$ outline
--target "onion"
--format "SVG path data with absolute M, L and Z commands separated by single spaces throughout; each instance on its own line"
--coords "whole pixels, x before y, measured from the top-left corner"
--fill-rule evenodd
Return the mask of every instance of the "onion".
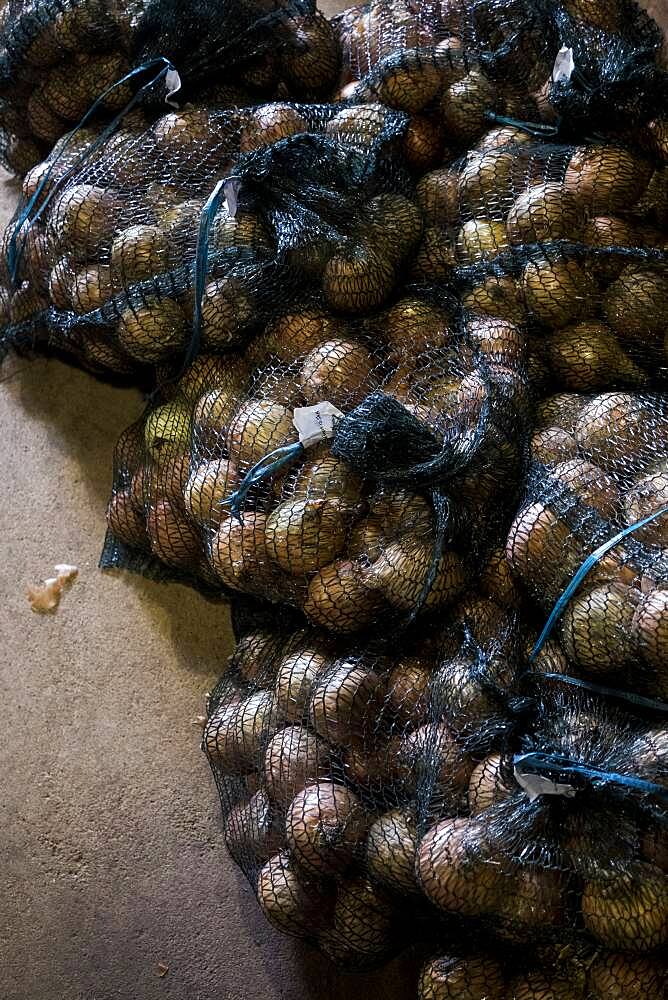
M 585 883 L 582 898 L 582 912 L 585 928 L 607 948 L 633 952 L 644 952 L 663 947 L 668 941 L 668 881 L 658 869 L 646 864 L 637 864 L 627 873 L 608 873 Z
M 598 322 L 584 322 L 564 328 L 552 334 L 547 340 L 548 356 L 551 368 L 564 388 L 584 392 L 605 388 L 611 384 L 642 386 L 648 384 L 648 375 L 631 360 L 607 326 Z
M 147 451 L 155 458 L 159 458 L 163 453 L 172 454 L 176 451 L 184 452 L 189 445 L 190 433 L 190 414 L 185 407 L 177 403 L 168 403 L 153 410 L 147 418 L 144 427 L 144 440 Z
M 226 845 L 234 858 L 241 864 L 248 864 L 249 860 L 265 862 L 283 847 L 284 831 L 281 825 L 276 823 L 269 798 L 263 789 L 254 794 L 248 802 L 233 809 L 224 823 L 224 834 Z
M 281 638 L 272 630 L 265 630 L 259 629 L 245 634 L 238 642 L 234 653 L 233 662 L 241 677 L 246 683 L 261 687 L 267 687 L 272 683 L 277 672 L 276 659 L 277 654 L 281 647 Z M 276 710 L 280 716 L 280 708 L 277 697 L 276 704 Z
M 346 881 L 339 887 L 334 911 L 333 927 L 324 931 L 319 938 L 319 946 L 330 960 L 354 968 L 376 961 L 390 946 L 393 918 L 393 905 L 383 892 L 363 877 L 355 877 Z
M 417 246 L 422 235 L 424 226 L 422 214 L 413 202 L 399 194 L 385 193 L 374 197 L 363 207 L 360 227 L 366 241 L 376 250 L 380 257 L 397 266 Z
M 526 351 L 526 338 L 520 331 L 516 325 L 507 320 L 481 316 L 471 316 L 466 323 L 466 331 L 471 345 L 491 361 L 512 366 L 518 365 L 525 359 Z
M 295 497 L 304 497 L 308 500 L 314 499 L 335 498 L 351 504 L 357 504 L 361 501 L 362 479 L 345 461 L 332 455 L 326 445 L 322 449 L 314 450 L 314 455 L 299 468 L 292 487 Z
M 427 173 L 419 182 L 416 189 L 416 198 L 418 206 L 422 211 L 427 224 L 432 226 L 453 225 L 457 224 L 460 219 L 459 186 L 459 173 L 449 168 L 440 168 Z
M 382 693 L 382 683 L 375 673 L 353 662 L 341 661 L 326 672 L 319 674 L 315 681 L 309 709 L 309 721 L 314 730 L 328 742 L 343 746 L 359 738 L 364 738 L 377 721 Z
M 459 261 L 465 265 L 491 259 L 503 250 L 507 245 L 506 231 L 503 223 L 497 222 L 484 218 L 475 218 L 466 222 L 460 229 L 456 238 L 456 245 Z
M 663 685 L 668 689 L 668 589 L 653 589 L 639 598 L 633 621 L 632 629 L 638 651 L 643 660 L 656 670 Z
M 647 830 L 643 836 L 641 846 L 642 858 L 668 874 L 668 831 L 658 823 L 656 826 Z
M 368 817 L 364 808 L 355 794 L 346 788 L 328 781 L 320 781 L 307 787 L 295 796 L 288 809 L 286 821 L 286 834 L 289 847 L 298 864 L 308 873 L 329 876 L 343 872 L 353 860 L 359 843 L 364 839 L 368 825 Z
M 547 182 L 534 185 L 521 193 L 510 209 L 506 221 L 509 242 L 517 244 L 532 243 L 560 239 L 579 240 L 583 232 L 585 221 L 585 212 L 580 202 L 564 185 L 553 182 Z
M 531 973 L 527 975 L 515 978 L 510 983 L 506 997 L 513 1000 L 574 1000 L 573 986 L 569 981 L 550 976 L 546 977 L 539 973 Z
M 664 462 L 659 465 L 656 470 L 637 479 L 632 487 L 624 496 L 625 519 L 628 524 L 633 524 L 668 505 L 668 465 Z M 634 532 L 634 538 L 647 544 L 662 546 L 668 545 L 668 515 L 664 514 Z
M 502 970 L 497 961 L 487 955 L 471 955 L 464 959 L 456 959 L 448 956 L 435 958 L 426 963 L 421 970 L 418 988 L 418 1000 L 497 1000 L 503 1000 L 506 995 Z M 542 997 L 532 995 L 531 1000 L 543 1000 Z
M 265 786 L 271 799 L 282 806 L 287 806 L 294 796 L 321 777 L 326 777 L 330 762 L 328 746 L 323 740 L 308 731 L 304 726 L 296 725 L 279 730 L 269 742 L 264 759 L 264 776 Z
M 317 499 L 304 499 L 298 498 L 283 502 L 266 520 L 266 545 L 268 553 L 286 573 L 293 575 L 309 574 L 331 562 L 344 548 L 348 526 L 353 512 L 348 502 L 333 498 Z
M 573 259 L 561 258 L 548 259 L 539 257 L 530 261 L 525 267 L 522 273 L 521 284 L 527 308 L 535 320 L 549 327 L 560 327 L 572 322 L 591 309 L 597 293 L 593 280 L 579 263 Z
M 596 215 L 627 210 L 639 199 L 649 183 L 652 171 L 651 164 L 620 147 L 606 146 L 581 147 L 574 152 L 566 170 L 564 178 L 564 187 L 569 191 L 587 208 Z
M 493 104 L 495 96 L 493 84 L 477 71 L 471 71 L 466 76 L 449 86 L 445 91 L 440 103 L 440 109 L 446 129 L 446 134 L 459 143 L 464 143 L 477 138 L 484 130 L 486 121 L 485 113 Z
M 378 325 L 380 334 L 386 339 L 392 350 L 399 358 L 406 356 L 412 359 L 424 351 L 431 351 L 446 346 L 451 342 L 453 335 L 449 325 L 449 318 L 446 312 L 440 308 L 418 298 L 405 297 L 399 300 L 381 319 Z
M 500 276 L 493 274 L 486 278 L 479 284 L 475 285 L 462 297 L 462 304 L 464 308 L 479 312 L 500 319 L 504 319 L 516 324 L 522 324 L 527 319 L 526 308 L 516 280 L 510 275 L 505 274 Z
M 642 467 L 641 463 L 651 458 L 656 461 L 668 455 L 668 441 L 657 431 L 657 417 L 661 401 L 626 393 L 608 392 L 593 398 L 581 410 L 576 426 L 575 435 L 581 453 L 594 463 L 601 466 L 608 472 L 627 474 L 632 463 L 639 473 Z M 647 426 L 655 426 L 655 432 L 648 437 Z
M 57 243 L 78 257 L 86 259 L 101 252 L 109 246 L 117 228 L 122 228 L 121 220 L 126 206 L 126 201 L 122 193 L 111 188 L 106 189 L 88 184 L 76 184 L 65 187 L 52 202 L 49 217 L 49 228 Z
M 184 345 L 187 331 L 185 316 L 177 303 L 169 298 L 147 300 L 145 305 L 138 307 L 127 307 L 121 314 L 117 330 L 117 336 L 122 347 L 134 358 L 147 363 L 160 361 Z
M 228 515 L 228 511 L 220 505 L 235 491 L 239 478 L 236 468 L 230 460 L 221 459 L 216 461 L 203 462 L 194 469 L 187 482 L 184 492 L 186 509 L 192 518 L 200 523 L 216 526 Z
M 664 988 L 666 969 L 662 959 L 614 953 L 598 955 L 589 968 L 588 979 L 591 1000 L 661 1000 L 665 996 Z
M 419 844 L 416 869 L 419 882 L 427 897 L 439 908 L 464 915 L 476 917 L 496 910 L 500 899 L 508 890 L 508 878 L 497 866 L 486 864 L 482 858 L 475 856 L 475 852 L 483 846 L 480 827 L 476 820 L 457 818 L 441 820 L 428 831 Z
M 423 175 L 445 159 L 443 131 L 439 123 L 432 118 L 422 115 L 413 115 L 410 119 L 404 135 L 403 152 L 409 167 L 419 175 Z
M 343 559 L 331 563 L 319 570 L 309 583 L 307 595 L 303 607 L 303 612 L 312 623 L 334 632 L 347 633 L 355 631 L 371 623 L 378 612 L 385 606 L 381 596 L 367 585 L 365 576 L 357 563 Z
M 549 427 L 534 434 L 531 443 L 531 456 L 534 461 L 549 464 L 555 463 L 574 458 L 577 453 L 577 445 L 574 435 L 559 427 Z
M 309 703 L 314 685 L 318 677 L 330 663 L 328 656 L 318 650 L 310 648 L 302 648 L 283 657 L 277 666 L 275 695 L 277 711 L 280 717 L 292 722 L 298 722 L 303 720 Z
M 372 376 L 374 361 L 366 348 L 354 342 L 341 340 L 329 340 L 313 349 L 305 358 L 300 373 L 300 381 L 305 398 L 310 405 L 322 401 L 327 401 L 345 409 L 352 409 L 368 395 L 374 385 Z
M 585 397 L 574 393 L 558 393 L 540 401 L 536 407 L 536 426 L 541 429 L 553 426 L 559 427 L 570 433 L 574 433 L 579 416 L 588 401 Z
M 282 852 L 269 860 L 259 873 L 257 891 L 259 903 L 265 916 L 273 926 L 283 932 L 300 936 L 311 937 L 328 921 L 331 908 L 331 900 L 324 894 L 306 881 L 302 875 L 297 873 L 294 863 L 287 852 Z
M 440 801 L 444 799 L 454 802 L 467 786 L 473 766 L 469 758 L 457 744 L 449 727 L 444 723 L 429 723 L 420 727 L 400 740 L 393 768 L 401 780 L 405 790 L 414 795 L 421 789 L 427 789 Z
M 566 916 L 566 879 L 562 872 L 548 868 L 530 867 L 521 867 L 506 877 L 507 885 L 506 892 L 502 894 L 495 915 L 495 921 L 500 937 L 519 944 L 523 944 L 538 933 L 554 932 L 563 926 Z
M 586 504 L 600 513 L 603 518 L 616 520 L 622 501 L 620 491 L 613 477 L 604 473 L 601 468 L 582 458 L 574 458 L 568 461 L 555 463 L 550 474 L 562 483 Z
M 345 339 L 345 326 L 341 321 L 316 309 L 304 309 L 303 311 L 287 313 L 268 326 L 265 332 L 267 352 L 286 362 L 291 362 L 308 353 L 326 341 Z
M 273 691 L 259 690 L 238 702 L 224 699 L 208 720 L 204 735 L 204 747 L 209 758 L 224 773 L 239 771 L 246 773 L 256 768 L 266 739 L 276 728 L 276 715 Z
M 437 227 L 428 227 L 424 232 L 422 240 L 416 252 L 410 277 L 412 281 L 425 282 L 435 282 L 448 278 L 452 269 L 457 266 L 457 258 L 451 238 L 445 231 Z
M 331 308 L 347 313 L 367 312 L 381 304 L 388 297 L 394 286 L 396 278 L 394 267 L 390 260 L 382 256 L 371 246 L 359 242 L 342 249 L 327 262 L 323 276 L 323 291 L 328 304 Z
M 429 666 L 417 658 L 404 657 L 396 664 L 389 677 L 387 692 L 388 705 L 394 718 L 401 724 L 415 726 L 424 721 L 428 707 L 428 691 L 432 672 Z
M 291 105 L 278 102 L 277 103 L 262 105 L 254 109 L 250 115 L 247 123 L 242 130 L 239 144 L 241 153 L 247 153 L 260 148 L 271 145 L 291 135 L 308 131 L 308 126 L 306 121 Z
M 239 343 L 241 332 L 253 321 L 254 309 L 248 288 L 238 279 L 225 276 L 214 279 L 206 285 L 202 301 L 202 344 L 205 350 L 215 350 Z
M 507 146 L 513 146 L 521 144 L 533 143 L 535 140 L 524 130 L 510 126 L 498 126 L 487 131 L 477 143 L 474 148 L 478 152 L 487 152 Z
M 184 513 L 180 505 L 167 498 L 157 500 L 149 506 L 146 516 L 146 529 L 150 540 L 152 551 L 165 563 L 176 568 L 188 568 L 200 558 L 202 551 L 202 541 L 198 531 Z
M 571 600 L 565 611 L 562 621 L 562 640 L 567 657 L 584 669 L 595 674 L 613 671 L 632 661 L 635 653 L 631 628 L 637 602 L 638 592 L 620 584 L 607 584 L 577 595 Z
M 385 127 L 387 117 L 390 112 L 381 104 L 374 103 L 361 106 L 344 108 L 332 117 L 325 127 L 325 132 L 340 141 L 342 136 L 345 140 L 351 141 L 363 150 L 370 150 L 377 138 Z
M 608 287 L 603 300 L 603 311 L 607 321 L 619 338 L 622 344 L 647 349 L 647 338 L 662 339 L 666 330 L 661 319 L 668 307 L 668 279 L 665 273 L 660 270 L 654 271 L 647 267 L 633 264 L 624 269 L 618 278 Z
M 148 543 L 145 518 L 143 512 L 137 509 L 129 492 L 125 491 L 114 492 L 110 499 L 107 509 L 107 522 L 110 530 L 117 539 L 132 547 L 146 547 Z
M 133 225 L 119 233 L 114 239 L 111 248 L 111 271 L 115 287 L 120 290 L 136 282 L 153 277 L 169 270 L 169 244 L 167 234 L 156 225 Z
M 341 61 L 340 45 L 335 28 L 319 11 L 312 14 L 291 16 L 284 25 L 290 35 L 280 54 L 281 63 L 290 91 L 308 95 L 330 90 L 336 81 Z
M 402 540 L 388 544 L 380 556 L 370 567 L 365 578 L 371 587 L 376 589 L 393 606 L 403 610 L 410 610 L 416 604 L 427 576 L 432 558 L 432 551 L 429 544 L 414 536 L 408 536 Z M 459 557 L 453 552 L 445 549 L 438 563 L 435 580 L 424 603 L 424 608 L 440 607 L 452 601 L 464 588 L 466 580 L 463 566 Z
M 298 436 L 292 421 L 292 412 L 285 407 L 268 399 L 250 399 L 242 405 L 231 420 L 227 435 L 227 444 L 231 459 L 240 467 L 252 466 L 277 448 L 296 441 Z
M 443 84 L 443 76 L 438 65 L 419 51 L 407 49 L 402 52 L 401 61 L 393 63 L 390 68 L 385 70 L 375 88 L 378 98 L 382 103 L 410 114 L 420 111 L 436 96 Z
M 410 810 L 397 808 L 383 814 L 371 824 L 367 837 L 366 848 L 366 865 L 370 875 L 382 884 L 394 890 L 411 893 L 416 890 L 415 867 L 415 859 L 417 847 L 417 835 L 415 814 Z
M 85 269 L 76 272 L 73 276 L 69 295 L 72 310 L 80 315 L 100 309 L 112 297 L 111 269 L 106 265 L 89 264 Z
M 500 606 L 512 608 L 518 607 L 519 595 L 510 568 L 505 549 L 497 547 L 490 555 L 481 572 L 479 580 L 480 592 Z
M 212 539 L 210 556 L 211 564 L 215 573 L 227 586 L 237 590 L 243 590 L 257 586 L 272 579 L 273 573 L 266 544 L 266 516 L 258 513 L 246 513 L 242 523 L 231 517 L 223 521 L 217 533 Z
M 486 758 L 475 767 L 471 775 L 468 790 L 468 800 L 470 815 L 475 816 L 496 803 L 505 800 L 517 790 L 516 786 L 505 781 L 504 766 L 501 754 L 495 753 Z
M 548 638 L 543 644 L 540 650 L 530 665 L 530 669 L 542 673 L 568 674 L 570 667 L 565 654 L 558 640 L 554 638 Z M 530 634 L 526 647 L 527 661 L 531 654 L 539 637 L 538 631 Z

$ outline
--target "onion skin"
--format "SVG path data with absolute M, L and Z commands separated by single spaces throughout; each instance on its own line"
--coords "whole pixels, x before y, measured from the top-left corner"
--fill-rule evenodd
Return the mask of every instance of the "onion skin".
M 588 984 L 592 1000 L 663 1000 L 665 983 L 668 970 L 660 957 L 655 959 L 612 952 L 598 957 L 589 968 L 588 977 Z
M 506 1000 L 574 1000 L 573 985 L 568 981 L 551 977 L 545 977 L 539 973 L 531 973 L 531 974 L 513 979 L 510 984 L 506 996 Z
M 580 392 L 588 392 L 603 389 L 612 384 L 641 387 L 648 384 L 648 376 L 624 351 L 616 338 L 605 324 L 597 322 L 583 322 L 570 327 L 563 328 L 550 336 L 547 341 L 547 349 L 550 366 L 563 388 Z
M 264 760 L 264 774 L 265 786 L 271 800 L 285 808 L 298 793 L 321 777 L 325 777 L 329 766 L 329 748 L 325 742 L 310 732 L 304 726 L 294 725 L 280 730 L 269 741 Z
M 307 121 L 294 109 L 289 104 L 279 103 L 262 105 L 254 110 L 241 134 L 240 143 L 240 152 L 245 153 L 271 145 L 291 135 L 308 131 Z
M 505 985 L 502 970 L 497 961 L 485 955 L 471 955 L 464 959 L 457 959 L 446 956 L 432 959 L 424 965 L 421 971 L 418 987 L 418 1000 L 497 1000 L 505 1000 Z
M 581 454 L 608 472 L 626 474 L 631 462 L 640 469 L 644 461 L 662 459 L 668 452 L 668 442 L 657 433 L 649 440 L 647 434 L 647 423 L 656 422 L 656 411 L 660 402 L 642 396 L 619 392 L 607 392 L 591 399 L 580 412 L 575 429 L 575 435 Z M 614 426 L 615 434 L 609 433 Z
M 260 690 L 239 701 L 221 703 L 208 720 L 204 735 L 204 746 L 209 759 L 225 772 L 241 771 L 246 774 L 257 767 L 264 739 L 276 729 L 276 717 L 273 693 L 267 690 Z
M 352 409 L 368 395 L 372 387 L 372 372 L 374 364 L 372 357 L 364 346 L 351 341 L 339 340 L 328 340 L 316 347 L 308 354 L 303 363 L 300 375 L 302 390 L 308 403 L 313 404 L 323 401 L 328 401 L 347 410 Z
M 368 825 L 368 817 L 357 796 L 347 788 L 327 781 L 321 781 L 307 787 L 294 798 L 288 809 L 286 821 L 286 834 L 288 845 L 297 862 L 304 871 L 321 876 L 329 876 L 340 873 L 348 867 L 354 858 L 358 845 L 364 838 Z
M 663 947 L 668 940 L 668 884 L 664 874 L 651 865 L 635 865 L 632 874 L 612 874 L 595 882 L 591 881 L 585 883 L 582 899 L 582 912 L 585 928 L 607 948 L 635 952 L 643 952 Z
M 510 242 L 516 244 L 531 243 L 559 239 L 580 240 L 585 224 L 585 212 L 578 200 L 565 186 L 552 182 L 533 185 L 522 193 L 513 204 L 506 219 L 506 228 Z
M 415 815 L 409 810 L 397 808 L 383 814 L 371 824 L 367 837 L 366 848 L 366 865 L 371 876 L 385 886 L 393 890 L 412 893 L 416 891 L 415 866 L 415 859 L 417 847 L 417 836 Z
M 168 498 L 162 498 L 151 504 L 146 514 L 146 528 L 151 544 L 152 551 L 165 563 L 176 568 L 186 568 L 191 566 L 200 558 L 202 551 L 202 541 L 198 531 L 184 514 L 180 506 Z
M 391 943 L 394 911 L 391 901 L 382 891 L 362 876 L 345 880 L 339 887 L 334 911 L 333 926 L 325 930 L 319 937 L 319 946 L 329 959 L 352 968 L 362 968 L 375 961 L 388 950 Z
M 382 684 L 376 673 L 352 662 L 342 661 L 316 680 L 309 708 L 309 721 L 315 732 L 328 742 L 336 745 L 345 746 L 356 740 L 364 738 L 377 721 L 382 693 Z
M 575 151 L 567 168 L 564 179 L 564 187 L 595 215 L 602 215 L 626 210 L 638 200 L 649 183 L 652 171 L 650 163 L 621 148 L 601 146 L 588 148 L 583 147 Z
M 292 412 L 284 406 L 267 399 L 257 399 L 248 401 L 241 406 L 230 422 L 227 437 L 227 446 L 232 459 L 242 471 L 255 464 L 276 448 L 295 442 L 298 436 L 292 421 Z
M 345 545 L 347 531 L 352 512 L 350 505 L 335 498 L 327 499 L 296 499 L 285 501 L 270 514 L 266 522 L 266 544 L 268 553 L 285 572 L 294 576 L 309 574 L 328 564 L 341 553 Z
M 527 308 L 535 320 L 548 327 L 561 327 L 576 320 L 590 309 L 596 297 L 596 290 L 593 280 L 579 263 L 572 259 L 558 258 L 550 260 L 537 258 L 529 262 L 525 267 L 521 277 L 521 285 Z
M 656 670 L 659 677 L 659 682 L 663 690 L 668 691 L 668 590 L 656 589 L 640 597 L 634 618 L 632 629 L 639 653 L 643 660 Z
M 358 630 L 372 623 L 378 614 L 386 606 L 381 596 L 366 585 L 363 571 L 357 563 L 346 559 L 340 559 L 329 564 L 317 572 L 310 581 L 303 609 L 304 613 L 312 624 L 322 627 L 332 632 L 347 634 Z
M 259 872 L 257 890 L 258 900 L 265 916 L 273 926 L 282 932 L 304 937 L 312 937 L 329 919 L 332 907 L 332 900 L 305 880 L 302 874 L 297 872 L 295 865 L 288 852 L 282 852 L 269 860 Z
M 301 648 L 281 659 L 277 667 L 275 695 L 277 711 L 280 717 L 292 722 L 302 722 L 311 697 L 313 686 L 319 674 L 331 663 L 327 655 L 315 649 Z
M 562 621 L 562 641 L 567 656 L 580 667 L 593 674 L 605 674 L 632 662 L 635 651 L 632 639 L 632 627 L 638 592 L 619 584 L 607 584 L 574 596 L 565 611 Z
M 276 823 L 270 801 L 264 790 L 258 790 L 248 802 L 234 808 L 225 821 L 224 834 L 226 845 L 231 854 L 242 863 L 247 863 L 249 856 L 255 861 L 265 862 L 283 847 L 284 832 L 280 825 Z
M 468 803 L 471 816 L 475 816 L 496 803 L 504 800 L 510 796 L 516 789 L 505 784 L 501 770 L 502 758 L 500 754 L 492 754 L 476 765 L 471 775 L 468 791 Z
M 429 899 L 440 909 L 474 917 L 495 911 L 500 897 L 507 889 L 508 879 L 494 867 L 467 857 L 468 843 L 475 844 L 478 839 L 479 829 L 474 821 L 460 818 L 441 820 L 427 832 L 419 844 L 416 868 L 419 883 Z

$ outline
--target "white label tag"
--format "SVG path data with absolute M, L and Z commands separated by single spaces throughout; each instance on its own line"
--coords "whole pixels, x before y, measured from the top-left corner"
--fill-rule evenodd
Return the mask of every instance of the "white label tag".
M 322 402 L 314 406 L 294 408 L 293 417 L 293 423 L 299 434 L 299 441 L 306 449 L 322 441 L 334 437 L 337 422 L 345 415 L 330 402 Z
M 554 83 L 563 82 L 569 82 L 575 66 L 574 61 L 572 48 L 568 47 L 562 46 L 555 59 L 551 78 Z
M 169 69 L 165 77 L 165 84 L 167 91 L 165 99 L 165 103 L 175 108 L 179 107 L 178 103 L 172 100 L 173 96 L 181 89 L 182 84 L 180 76 L 177 70 L 173 69 Z
M 234 219 L 238 208 L 238 203 L 242 182 L 240 177 L 230 177 L 225 180 L 223 186 L 223 190 L 226 203 L 226 210 L 230 219 Z
M 560 784 L 543 775 L 523 772 L 516 767 L 514 768 L 514 778 L 532 802 L 541 795 L 556 795 L 569 798 L 575 797 L 576 793 L 576 789 L 567 784 Z

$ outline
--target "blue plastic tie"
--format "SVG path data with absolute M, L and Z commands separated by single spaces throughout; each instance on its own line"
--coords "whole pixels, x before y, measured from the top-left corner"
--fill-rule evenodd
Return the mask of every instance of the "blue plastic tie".
M 248 493 L 253 486 L 271 476 L 295 459 L 305 450 L 302 442 L 296 442 L 279 448 L 266 455 L 248 471 L 236 491 L 229 497 L 223 501 L 221 505 L 230 506 L 232 516 L 242 522 L 242 509 Z
M 52 162 L 16 222 L 9 242 L 7 259 L 11 278 L 16 287 L 19 265 L 27 234 L 42 214 L 56 193 L 61 183 L 113 134 L 117 126 L 127 114 L 139 101 L 144 93 L 175 68 L 167 57 L 157 57 L 132 70 L 109 87 L 99 96 L 72 131 L 67 135 L 58 155 Z M 54 167 L 76 134 L 84 127 L 108 94 L 133 78 L 157 65 L 162 67 L 159 73 L 150 81 L 139 89 L 127 104 L 109 124 L 92 144 L 81 153 L 75 162 L 59 180 L 30 221 L 25 236 L 19 246 L 18 241 L 21 229 L 30 216 L 52 174 Z
M 623 690 L 600 685 L 567 675 L 556 673 L 545 673 L 540 676 L 604 696 L 628 702 L 638 707 L 668 714 L 668 703 L 648 698 Z
M 557 601 L 529 657 L 529 664 L 534 661 L 553 630 L 571 598 L 584 578 L 590 571 L 602 558 L 609 551 L 635 531 L 668 512 L 668 504 L 647 517 L 625 528 L 600 546 L 585 560 L 571 580 Z
M 558 127 L 554 125 L 526 122 L 506 116 L 498 114 L 492 111 L 486 111 L 485 116 L 488 121 L 517 128 L 537 138 L 548 138 L 555 137 L 558 133 Z
M 622 774 L 582 764 L 569 758 L 558 755 L 539 752 L 532 752 L 513 756 L 513 763 L 515 767 L 527 764 L 534 772 L 552 774 L 556 769 L 561 776 L 576 775 L 605 784 L 612 784 L 636 790 L 659 798 L 663 801 L 668 802 L 668 788 L 663 786 L 634 776 Z
M 205 290 L 209 247 L 209 240 L 212 223 L 221 201 L 228 178 L 224 178 L 217 183 L 202 210 L 200 217 L 195 265 L 195 298 L 193 318 L 192 335 L 184 363 L 184 368 L 188 368 L 198 351 L 201 339 L 203 298 Z

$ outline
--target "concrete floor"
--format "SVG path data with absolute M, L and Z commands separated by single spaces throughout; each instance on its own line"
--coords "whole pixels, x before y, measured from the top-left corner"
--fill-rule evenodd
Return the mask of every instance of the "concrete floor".
M 54 361 L 31 362 L 15 361 L 4 369 L 0 402 L 3 466 L 0 487 L 2 638 L 0 670 L 2 729 L 0 767 L 5 783 L 0 802 L 0 996 L 5 1000 L 292 1000 L 342 1000 L 360 991 L 374 1000 L 411 999 L 415 994 L 416 971 L 409 962 L 394 963 L 382 972 L 352 980 L 339 974 L 317 955 L 273 931 L 259 913 L 251 891 L 225 853 L 214 786 L 192 722 L 232 647 L 227 612 L 190 591 L 97 571 L 114 442 L 122 429 L 142 411 L 138 393 L 111 388 Z M 56 562 L 76 563 L 81 576 L 53 618 L 33 615 L 25 597 L 26 586 L 47 577 Z M 9 219 L 17 191 L 7 180 L 0 182 L 0 223 Z M 667 21 L 666 0 L 654 0 Z

